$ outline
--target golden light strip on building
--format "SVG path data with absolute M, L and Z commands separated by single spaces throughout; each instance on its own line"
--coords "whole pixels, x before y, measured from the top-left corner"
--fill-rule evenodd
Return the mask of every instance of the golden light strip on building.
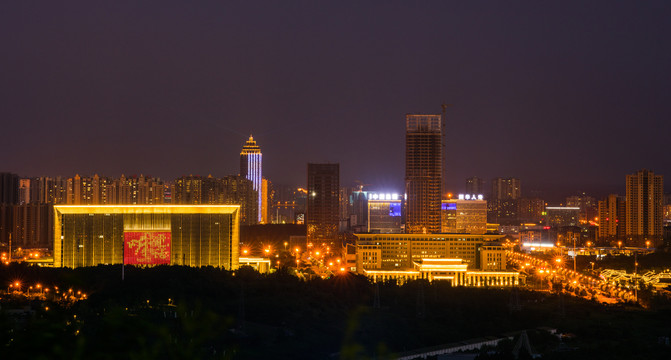
M 418 271 L 406 271 L 386 270 L 368 270 L 364 269 L 365 274 L 378 275 L 397 275 L 397 274 L 401 275 L 406 274 L 414 275 L 418 275 L 422 272 Z

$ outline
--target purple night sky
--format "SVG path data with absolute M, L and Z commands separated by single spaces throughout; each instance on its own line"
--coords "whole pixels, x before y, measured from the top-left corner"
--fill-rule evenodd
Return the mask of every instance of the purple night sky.
M 468 2 L 448 1 L 298 1 L 163 1 L 20 1 L 4 3 L 0 12 L 0 117 L 2 121 L 0 169 L 26 176 L 149 174 L 169 180 L 184 174 L 224 176 L 238 173 L 239 152 L 251 132 L 264 153 L 264 175 L 276 184 L 305 184 L 307 162 L 340 162 L 342 185 L 353 185 L 355 179 L 386 189 L 400 189 L 404 174 L 404 117 L 406 113 L 439 113 L 443 102 L 449 103 L 447 127 L 447 183 L 452 191 L 463 190 L 465 177 L 519 177 L 525 194 L 532 190 L 553 191 L 564 197 L 582 189 L 599 196 L 609 192 L 624 193 L 624 175 L 645 167 L 665 176 L 669 190 L 671 159 L 667 150 L 671 120 L 671 1 Z

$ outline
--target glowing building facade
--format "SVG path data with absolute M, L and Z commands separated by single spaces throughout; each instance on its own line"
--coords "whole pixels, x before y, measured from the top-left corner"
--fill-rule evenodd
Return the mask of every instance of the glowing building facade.
M 258 210 L 257 212 L 258 222 L 262 222 L 263 193 L 262 188 L 263 184 L 262 179 L 262 154 L 260 148 L 256 143 L 256 142 L 251 135 L 242 149 L 240 161 L 240 175 L 252 181 L 253 185 L 253 189 L 257 191 L 258 202 Z
M 234 269 L 238 267 L 239 247 L 239 205 L 97 205 L 55 205 L 54 210 L 54 266 L 71 268 L 111 264 L 148 265 L 180 265 L 197 267 L 210 266 Z

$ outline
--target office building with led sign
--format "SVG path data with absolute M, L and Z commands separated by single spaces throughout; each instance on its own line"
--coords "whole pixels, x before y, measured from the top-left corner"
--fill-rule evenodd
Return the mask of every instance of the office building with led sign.
M 459 194 L 457 199 L 443 200 L 441 208 L 441 233 L 484 234 L 487 232 L 487 203 L 483 195 L 465 194 Z
M 211 266 L 229 269 L 238 268 L 239 246 L 239 205 L 100 205 L 96 206 L 56 205 L 54 209 L 54 266 L 71 268 L 113 264 L 123 264 L 144 266 L 163 265 L 179 265 L 196 267 Z
M 368 233 L 398 233 L 402 232 L 401 201 L 399 194 L 395 193 L 375 193 L 369 192 L 368 195 L 367 207 Z

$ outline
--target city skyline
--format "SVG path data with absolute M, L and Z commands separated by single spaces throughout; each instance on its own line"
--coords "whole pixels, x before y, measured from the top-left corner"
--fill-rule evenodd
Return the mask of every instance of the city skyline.
M 2 79 L 0 110 L 4 130 L 0 139 L 9 151 L 1 152 L 2 169 L 25 177 L 85 174 L 148 174 L 169 180 L 186 174 L 223 176 L 237 173 L 239 143 L 251 132 L 264 145 L 266 177 L 278 184 L 305 185 L 304 167 L 307 162 L 340 162 L 343 186 L 359 180 L 386 191 L 403 188 L 403 119 L 406 113 L 436 113 L 447 103 L 445 181 L 448 190 L 460 191 L 466 178 L 520 178 L 526 191 L 555 191 L 558 198 L 583 190 L 598 197 L 625 191 L 620 177 L 646 167 L 667 177 L 671 162 L 660 150 L 668 129 L 671 69 L 665 65 L 669 57 L 670 5 L 664 2 L 542 5 L 529 3 L 512 6 L 491 2 L 485 11 L 478 5 L 435 2 L 389 5 L 357 4 L 357 11 L 321 4 L 264 4 L 265 12 L 257 13 L 255 4 L 183 6 L 164 1 L 158 10 L 151 5 L 91 4 L 85 2 L 59 6 L 47 3 L 35 8 L 25 4 L 12 4 L 0 16 L 1 38 L 9 56 L 0 60 Z
M 36 1 L 4 3 L 0 15 L 0 284 L 0 337 L 5 358 L 289 359 L 550 358 L 664 358 L 671 348 L 671 159 L 665 151 L 671 129 L 671 1 L 516 1 L 249 1 Z
M 551 203 L 562 204 L 571 196 L 580 195 L 590 196 L 600 199 L 605 198 L 612 194 L 625 195 L 625 183 L 621 181 L 622 177 L 629 174 L 620 174 L 620 184 L 615 185 L 609 184 L 595 184 L 547 186 L 534 186 L 528 189 L 525 180 L 513 177 L 503 180 L 514 180 L 525 184 L 525 189 L 523 193 L 518 189 L 517 197 L 530 198 L 541 198 Z M 210 172 L 206 175 L 196 174 L 182 175 L 172 178 L 163 178 L 144 173 L 135 174 L 121 173 L 115 177 L 107 172 L 101 172 L 87 173 L 79 171 L 71 174 L 53 176 L 49 174 L 42 174 L 35 176 L 27 176 L 9 171 L 4 172 L 18 176 L 17 181 L 36 179 L 56 180 L 65 181 L 82 177 L 105 179 L 137 179 L 142 178 L 158 180 L 167 184 L 173 184 L 184 178 L 199 178 L 203 179 L 210 178 L 214 172 Z M 367 191 L 380 192 L 403 192 L 403 185 L 401 180 L 399 184 L 387 185 L 373 184 L 365 184 L 359 180 L 355 180 L 351 183 L 340 184 L 342 187 L 352 189 L 358 188 L 362 183 Z M 462 183 L 442 190 L 442 198 L 446 199 L 452 197 L 456 198 L 457 194 L 476 194 L 469 190 L 471 186 L 469 182 L 473 177 L 462 179 Z M 501 177 L 486 179 L 475 177 L 481 181 L 484 186 L 482 191 L 476 193 L 488 197 L 496 196 L 492 187 L 493 183 L 502 179 Z M 240 167 L 245 161 L 244 156 L 245 149 L 249 147 L 250 140 L 255 143 L 251 136 L 244 147 L 239 160 Z M 276 184 L 280 186 L 286 186 L 300 188 L 307 187 L 307 182 L 292 184 Z M 227 178 L 238 176 L 244 170 L 241 166 L 237 176 L 234 172 L 220 177 Z M 651 169 L 639 168 L 631 172 L 649 170 L 663 176 L 658 169 Z M 663 186 L 663 194 L 667 194 L 667 187 Z M 443 174 L 451 170 L 443 168 Z M 26 194 L 19 194 L 19 196 L 26 196 Z M 267 177 L 263 176 L 263 182 Z M 382 184 L 390 184 L 390 181 Z M 261 204 L 260 198 L 257 203 Z

